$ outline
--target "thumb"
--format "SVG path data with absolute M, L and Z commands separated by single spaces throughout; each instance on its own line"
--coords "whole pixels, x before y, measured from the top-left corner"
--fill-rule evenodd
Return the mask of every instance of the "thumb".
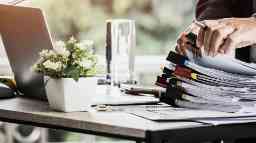
M 235 49 L 236 48 L 236 44 L 235 40 L 229 37 L 229 38 L 226 39 L 223 45 L 219 48 L 219 52 L 223 54 L 226 54 L 230 52 L 232 50 L 230 49 Z

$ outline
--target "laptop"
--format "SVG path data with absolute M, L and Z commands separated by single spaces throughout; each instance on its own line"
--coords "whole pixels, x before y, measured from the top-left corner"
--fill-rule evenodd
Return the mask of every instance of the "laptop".
M 49 49 L 53 48 L 51 39 L 45 19 L 43 12 L 39 8 L 23 7 L 7 5 L 0 4 L 0 32 L 2 39 L 3 44 L 5 48 L 10 64 L 12 71 L 14 74 L 17 85 L 18 90 L 25 96 L 43 100 L 46 100 L 46 92 L 45 92 L 43 76 L 34 72 L 31 67 L 35 64 L 39 57 L 39 52 L 43 49 Z

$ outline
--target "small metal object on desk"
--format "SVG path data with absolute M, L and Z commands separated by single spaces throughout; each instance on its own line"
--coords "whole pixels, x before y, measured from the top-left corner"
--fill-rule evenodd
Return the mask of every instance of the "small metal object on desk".
M 96 111 L 109 112 L 111 112 L 112 111 L 111 106 L 105 105 L 97 105 L 95 108 Z

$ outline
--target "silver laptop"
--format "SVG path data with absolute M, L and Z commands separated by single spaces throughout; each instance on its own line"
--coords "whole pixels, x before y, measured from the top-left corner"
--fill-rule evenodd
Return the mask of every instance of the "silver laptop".
M 43 49 L 50 49 L 53 47 L 51 39 L 43 13 L 40 9 L 36 8 L 22 7 L 16 6 L 4 5 L 0 4 L 0 32 L 7 55 L 13 72 L 17 83 L 18 90 L 26 96 L 45 100 L 46 96 L 43 79 L 43 76 L 32 71 L 31 66 L 38 60 L 39 56 L 39 52 Z

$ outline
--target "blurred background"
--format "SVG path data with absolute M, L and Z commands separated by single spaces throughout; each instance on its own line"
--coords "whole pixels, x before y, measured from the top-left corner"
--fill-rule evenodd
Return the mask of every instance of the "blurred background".
M 73 36 L 81 40 L 94 40 L 96 53 L 99 57 L 104 71 L 106 28 L 105 21 L 108 19 L 122 18 L 127 19 L 132 19 L 136 21 L 137 45 L 135 52 L 136 54 L 135 68 L 137 75 L 140 84 L 147 85 L 153 85 L 156 77 L 160 72 L 160 64 L 163 63 L 169 51 L 174 49 L 177 37 L 182 30 L 191 23 L 194 16 L 194 9 L 196 0 L 29 0 L 22 4 L 28 6 L 38 7 L 44 10 L 51 33 L 54 40 L 65 40 L 72 36 Z M 80 134 L 69 133 L 57 130 L 42 129 L 37 131 L 42 133 L 49 138 L 49 142 L 86 142 L 105 142 L 128 142 L 126 141 L 91 136 L 87 136 Z M 7 64 L 3 48 L 0 51 L 1 58 L 0 65 L 3 67 Z M 31 137 L 30 135 L 35 129 L 31 128 L 30 133 L 21 137 Z M 0 3 L 5 2 L 11 0 L 0 0 Z M 16 139 L 15 142 L 23 142 Z M 45 142 L 46 140 L 41 140 L 41 142 Z
M 87 39 L 95 41 L 96 54 L 104 56 L 105 52 L 106 27 L 105 22 L 108 19 L 114 19 L 119 18 L 132 19 L 136 20 L 137 46 L 135 50 L 136 55 L 135 68 L 137 75 L 137 77 L 141 84 L 146 85 L 150 85 L 154 84 L 155 77 L 160 72 L 159 67 L 170 50 L 173 49 L 176 42 L 176 38 L 183 29 L 191 23 L 194 13 L 195 0 L 188 0 L 190 1 L 180 0 L 57 0 L 31 0 L 31 5 L 33 6 L 42 8 L 45 12 L 52 35 L 53 38 L 57 40 L 65 40 L 72 36 L 73 36 L 81 40 Z M 104 58 L 100 58 L 102 61 Z
M 38 7 L 42 8 L 45 12 L 53 37 L 57 39 L 67 39 L 71 36 L 81 39 L 90 39 L 95 41 L 97 53 L 102 54 L 105 52 L 104 46 L 105 42 L 106 29 L 105 22 L 107 19 L 122 18 L 134 19 L 136 21 L 137 31 L 137 46 L 136 51 L 137 55 L 164 55 L 171 49 L 170 45 L 173 45 L 178 34 L 182 29 L 190 23 L 194 13 L 194 0 L 187 1 L 173 0 L 60 0 L 56 1 L 52 0 L 32 0 L 32 5 Z

